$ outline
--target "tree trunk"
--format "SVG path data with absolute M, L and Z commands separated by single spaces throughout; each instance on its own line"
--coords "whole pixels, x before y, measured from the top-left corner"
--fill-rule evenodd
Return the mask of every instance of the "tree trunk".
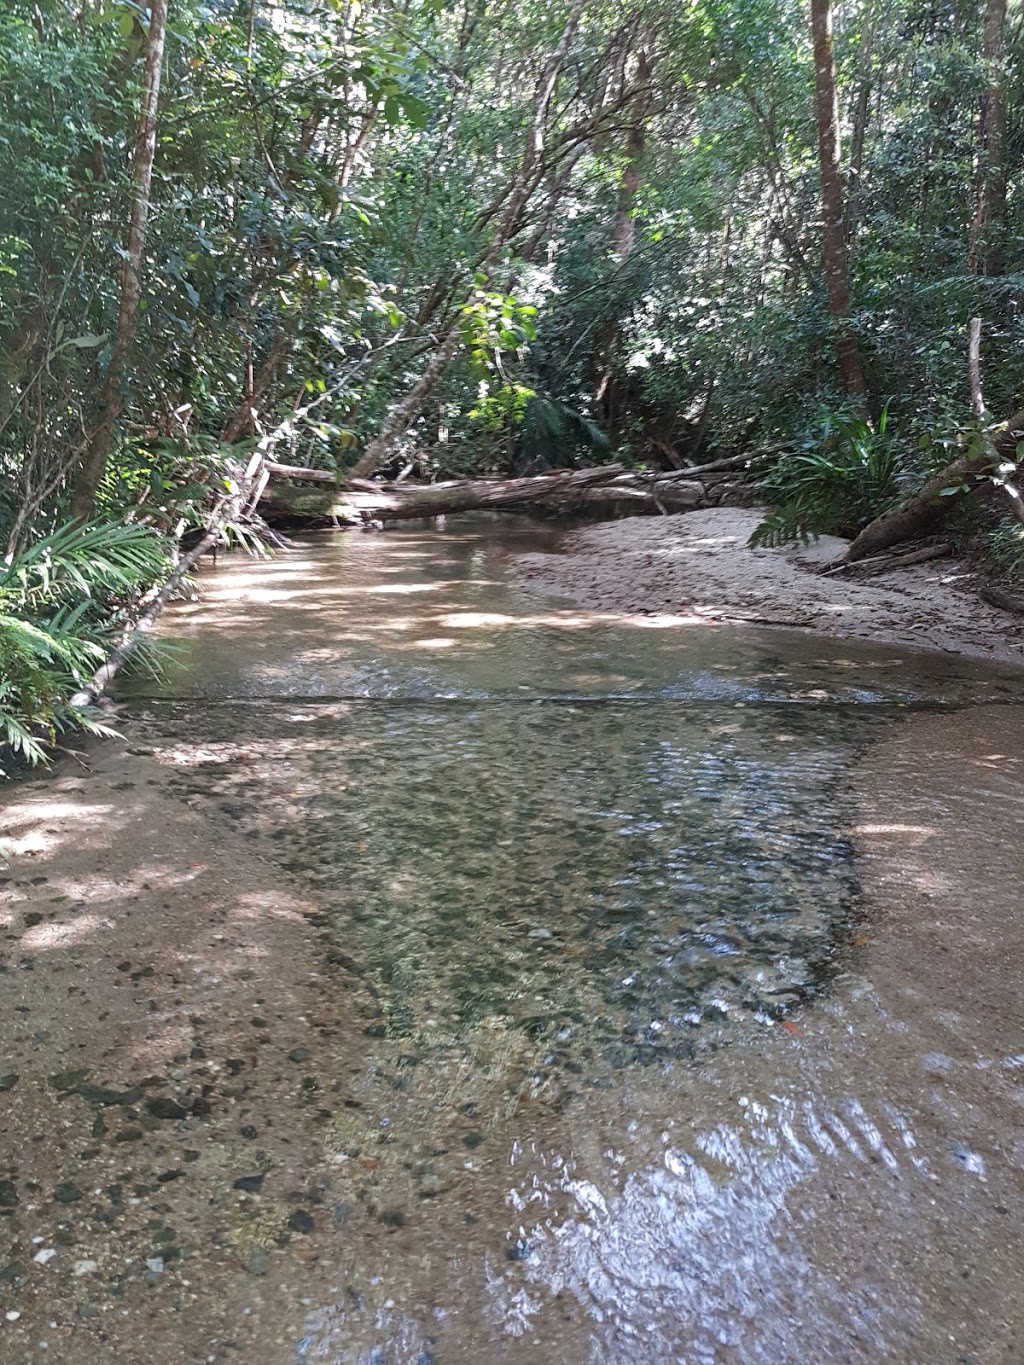
M 969 236 L 968 263 L 970 273 L 992 275 L 1001 273 L 1007 190 L 1005 156 L 1005 112 L 1002 87 L 1003 77 L 1006 0 L 986 0 L 984 25 L 984 59 L 986 84 L 979 101 L 975 195 L 975 207 Z
M 353 477 L 368 478 L 389 454 L 395 441 L 413 424 L 430 394 L 458 349 L 462 330 L 460 319 L 451 329 L 416 383 L 401 401 L 392 408 L 379 432 L 368 444 L 363 454 L 352 471 Z
M 862 196 L 862 179 L 863 161 L 870 110 L 870 100 L 873 81 L 874 12 L 874 0 L 867 0 L 863 20 L 858 68 L 858 83 L 851 141 L 850 168 L 849 211 L 847 229 L 847 242 L 852 241 L 858 209 Z
M 87 519 L 92 514 L 96 493 L 105 469 L 124 402 L 121 385 L 124 368 L 134 342 L 135 321 L 141 297 L 153 167 L 155 158 L 157 125 L 167 14 L 167 0 L 151 0 L 148 40 L 141 90 L 139 116 L 132 158 L 131 183 L 132 202 L 125 258 L 120 271 L 120 294 L 113 349 L 98 403 L 99 418 L 89 437 L 77 474 L 71 502 L 71 518 Z
M 625 160 L 617 196 L 613 256 L 620 263 L 628 259 L 635 241 L 635 201 L 642 182 L 641 165 L 646 143 L 646 132 L 644 124 L 648 112 L 649 96 L 645 89 L 650 74 L 646 56 L 642 51 L 638 56 L 637 79 L 641 87 L 641 92 L 632 111 L 632 123 L 627 132 L 625 148 Z
M 247 385 L 248 392 L 225 426 L 220 439 L 226 444 L 232 444 L 241 439 L 243 435 L 254 432 L 259 404 L 273 383 L 285 346 L 287 338 L 283 331 L 278 331 L 267 356 L 259 370 Z
M 954 499 L 945 490 L 952 489 L 972 490 L 1001 462 L 1017 462 L 1017 446 L 1024 438 L 1024 409 L 1011 418 L 997 442 L 976 453 L 966 455 L 951 464 L 927 482 L 921 490 L 898 507 L 873 520 L 853 541 L 842 558 L 842 562 L 854 562 L 925 533 L 930 529 Z
M 622 465 L 608 465 L 594 468 L 518 479 L 457 480 L 427 485 L 376 483 L 355 479 L 348 488 L 317 490 L 273 482 L 263 494 L 259 509 L 262 515 L 305 518 L 345 517 L 350 521 L 359 518 L 381 521 L 419 519 L 468 511 L 483 510 L 563 500 L 600 485 L 609 485 L 622 476 Z M 279 478 L 284 467 L 271 465 L 271 473 Z
M 851 307 L 846 248 L 846 238 L 840 158 L 839 118 L 832 36 L 831 0 L 810 0 L 815 63 L 816 112 L 818 136 L 823 222 L 823 267 L 830 314 L 834 325 L 835 345 L 840 377 L 844 388 L 861 410 L 866 408 L 867 389 L 859 349 L 850 324 Z

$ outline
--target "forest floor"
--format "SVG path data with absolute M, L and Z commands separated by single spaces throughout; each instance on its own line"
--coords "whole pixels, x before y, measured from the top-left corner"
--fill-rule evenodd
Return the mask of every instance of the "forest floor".
M 584 528 L 569 535 L 558 554 L 529 554 L 518 558 L 520 574 L 538 591 L 565 596 L 590 609 L 672 615 L 682 624 L 739 623 L 807 629 L 824 636 L 861 638 L 880 644 L 939 651 L 1024 665 L 1024 629 L 1019 619 L 978 599 L 978 574 L 965 562 L 947 558 L 888 571 L 866 579 L 837 574 L 824 576 L 817 570 L 839 554 L 847 543 L 835 537 L 778 549 L 751 549 L 747 541 L 763 515 L 756 509 L 723 507 L 660 518 L 637 518 Z

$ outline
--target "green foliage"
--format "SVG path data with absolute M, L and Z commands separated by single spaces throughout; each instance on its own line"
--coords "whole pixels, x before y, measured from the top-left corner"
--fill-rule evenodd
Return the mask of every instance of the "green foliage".
M 998 526 L 986 533 L 981 544 L 981 557 L 983 564 L 994 574 L 1005 579 L 1024 580 L 1024 526 L 1015 521 L 1006 520 Z
M 517 428 L 521 426 L 531 401 L 537 397 L 534 390 L 520 384 L 507 384 L 501 386 L 495 393 L 482 395 L 475 405 L 466 415 L 470 421 L 479 423 L 484 431 L 496 435 L 505 431 L 508 427 Z
M 521 471 L 570 466 L 581 450 L 597 456 L 607 455 L 611 447 L 608 436 L 592 419 L 565 403 L 551 398 L 534 395 L 526 405 L 520 435 L 518 467 Z
M 64 732 L 78 727 L 96 733 L 111 733 L 89 710 L 71 707 L 67 697 L 103 658 L 102 649 L 56 622 L 45 628 L 20 618 L 0 613 L 0 753 L 3 743 L 32 766 L 46 759 L 47 749 Z
M 754 546 L 774 546 L 827 534 L 850 537 L 899 500 L 901 464 L 897 446 L 889 430 L 887 409 L 876 427 L 856 416 L 826 414 L 817 430 L 800 449 L 777 458 L 759 478 L 760 487 L 772 510 L 755 530 L 749 542 Z
M 480 275 L 473 296 L 462 308 L 464 342 L 472 365 L 483 379 L 495 374 L 504 377 L 502 354 L 520 352 L 537 336 L 534 321 L 538 310 L 534 306 L 521 304 L 512 296 L 485 291 L 486 277 Z
M 70 705 L 70 699 L 101 663 L 140 594 L 170 568 L 162 541 L 147 528 L 104 523 L 65 527 L 37 540 L 0 569 L 0 736 L 14 752 L 33 765 L 45 759 L 47 749 L 64 732 L 77 728 L 97 733 L 110 733 L 92 710 Z

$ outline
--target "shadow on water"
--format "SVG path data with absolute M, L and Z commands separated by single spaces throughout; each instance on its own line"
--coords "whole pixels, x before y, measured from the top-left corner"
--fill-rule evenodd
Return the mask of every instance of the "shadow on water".
M 1004 1220 L 987 1206 L 1020 1185 L 1015 1166 L 983 1189 L 969 1160 L 1004 1116 L 1005 1091 L 982 1094 L 934 999 L 904 997 L 867 966 L 866 949 L 891 905 L 874 887 L 886 856 L 871 831 L 907 831 L 934 850 L 958 781 L 969 783 L 979 739 L 908 812 L 919 755 L 896 764 L 890 795 L 874 808 L 863 776 L 938 709 L 1019 700 L 1019 676 L 966 663 L 774 632 L 713 628 L 685 618 L 607 617 L 528 597 L 509 584 L 509 554 L 559 546 L 550 529 L 467 523 L 448 531 L 310 539 L 265 567 L 234 563 L 208 577 L 201 600 L 169 613 L 163 628 L 178 650 L 163 685 L 123 693 L 186 798 L 226 819 L 314 894 L 325 965 L 358 1013 L 373 1059 L 324 1134 L 331 1161 L 348 1175 L 365 1224 L 339 1232 L 334 1257 L 347 1290 L 311 1315 L 295 1359 L 380 1365 L 479 1360 L 622 1362 L 999 1360 L 999 1331 L 964 1299 L 960 1228 L 973 1227 L 975 1263 L 987 1274 L 1009 1250 Z M 880 1240 L 898 1260 L 915 1239 L 927 1246 L 896 1283 L 871 1255 Z M 920 1059 L 937 1054 L 950 1061 L 937 1082 Z M 1020 731 L 1020 706 L 1000 705 L 1008 729 Z M 995 860 L 989 870 L 998 888 L 1012 875 Z M 983 1055 L 997 1069 L 1002 1034 Z

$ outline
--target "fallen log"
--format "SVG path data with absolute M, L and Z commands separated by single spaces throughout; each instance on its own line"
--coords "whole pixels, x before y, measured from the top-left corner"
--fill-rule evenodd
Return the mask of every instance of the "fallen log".
M 423 519 L 466 511 L 508 508 L 555 501 L 569 501 L 581 492 L 616 480 L 624 471 L 620 464 L 513 479 L 456 480 L 433 484 L 379 483 L 352 478 L 346 488 L 334 490 L 304 489 L 277 479 L 264 491 L 260 506 L 264 515 L 323 518 L 361 518 L 368 521 Z
M 841 561 L 836 564 L 824 566 L 821 572 L 825 577 L 843 573 L 856 573 L 864 571 L 864 577 L 883 573 L 890 569 L 909 566 L 950 555 L 953 548 L 950 542 L 943 542 L 900 554 L 883 553 L 856 561 Z
M 541 505 L 564 511 L 591 506 L 625 507 L 638 512 L 669 514 L 712 503 L 719 484 L 745 461 L 744 457 L 733 457 L 689 470 L 673 471 L 671 475 L 628 472 L 619 463 L 510 479 L 492 478 L 447 481 L 430 484 L 394 481 L 382 483 L 351 476 L 343 487 L 336 486 L 334 473 L 266 461 L 265 468 L 270 480 L 261 493 L 260 510 L 264 516 L 285 519 L 378 522 L 423 519 L 475 510 L 515 510 Z M 684 477 L 698 470 L 707 470 L 706 478 Z M 313 482 L 319 487 L 302 486 Z
M 855 562 L 927 533 L 960 493 L 972 491 L 987 479 L 998 465 L 1005 462 L 1017 463 L 1017 447 L 1024 438 L 1024 409 L 1013 415 L 995 442 L 985 442 L 981 450 L 961 457 L 925 483 L 920 491 L 889 512 L 883 514 L 865 527 L 849 546 L 840 562 Z
M 1011 594 L 992 584 L 986 584 L 979 589 L 978 596 L 984 601 L 1002 610 L 1015 615 L 1024 616 L 1024 598 Z
M 742 468 L 750 463 L 751 455 L 737 455 L 698 465 L 658 473 L 648 476 L 654 482 L 666 482 L 696 478 L 708 474 L 722 473 Z
M 453 481 L 428 485 L 382 484 L 372 493 L 353 488 L 347 489 L 347 501 L 359 511 L 379 520 L 394 520 L 428 518 L 465 511 L 484 510 L 565 499 L 580 490 L 609 482 L 622 472 L 622 465 L 609 465 L 593 468 L 517 479 Z
M 344 490 L 300 483 L 274 480 L 266 487 L 259 502 L 259 510 L 264 519 L 296 522 L 330 520 L 338 520 L 357 523 L 362 519 L 348 500 L 349 496 Z

